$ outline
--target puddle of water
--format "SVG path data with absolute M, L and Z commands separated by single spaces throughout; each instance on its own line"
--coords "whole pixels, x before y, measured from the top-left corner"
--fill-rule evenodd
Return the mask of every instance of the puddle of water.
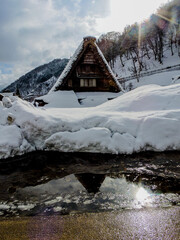
M 105 155 L 77 154 L 65 154 L 64 159 L 56 159 L 52 160 L 54 155 L 52 154 L 51 158 L 38 160 L 34 158 L 32 159 L 28 158 L 27 161 L 17 161 L 0 164 L 0 216 L 24 216 L 64 214 L 68 214 L 90 212 L 96 212 L 113 211 L 125 209 L 154 208 L 161 208 L 175 205 L 180 206 L 179 168 L 178 166 L 179 158 L 175 158 L 172 165 L 172 157 L 168 160 L 163 158 L 158 160 L 155 158 L 144 158 L 144 161 L 137 159 L 133 161 L 126 159 L 110 158 Z M 103 157 L 104 161 L 98 159 Z

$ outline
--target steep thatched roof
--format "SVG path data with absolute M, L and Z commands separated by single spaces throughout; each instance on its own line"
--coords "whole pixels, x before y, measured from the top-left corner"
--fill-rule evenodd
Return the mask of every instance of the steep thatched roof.
M 109 75 L 110 77 L 115 83 L 121 92 L 123 90 L 120 84 L 116 78 L 110 67 L 105 58 L 103 54 L 99 48 L 96 43 L 96 38 L 92 37 L 88 36 L 90 37 L 84 37 L 83 41 L 82 41 L 72 57 L 70 59 L 68 63 L 57 81 L 50 91 L 50 92 L 57 91 L 62 84 L 66 81 L 74 69 L 77 65 L 81 57 L 88 47 L 90 45 L 92 46 L 93 50 L 95 53 L 100 63 Z

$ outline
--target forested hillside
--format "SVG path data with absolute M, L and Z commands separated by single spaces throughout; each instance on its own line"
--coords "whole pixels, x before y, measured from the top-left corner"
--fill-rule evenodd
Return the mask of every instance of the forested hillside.
M 137 81 L 139 81 L 139 77 L 142 71 L 146 71 L 150 69 L 147 63 L 147 59 L 152 60 L 163 66 L 164 62 L 168 56 L 172 56 L 177 55 L 175 62 L 178 64 L 177 59 L 180 60 L 180 0 L 174 0 L 162 6 L 157 10 L 156 14 L 152 14 L 150 18 L 145 20 L 141 24 L 136 23 L 126 26 L 122 33 L 112 32 L 106 34 L 101 36 L 98 41 L 98 45 L 103 52 L 107 60 L 110 64 L 113 69 L 118 58 L 120 60 L 118 61 L 119 67 L 116 63 L 116 68 L 124 69 L 127 61 L 131 60 L 131 64 L 129 64 L 128 69 L 129 74 L 136 76 Z M 163 54 L 168 51 L 169 51 L 167 55 Z
M 35 97 L 44 95 L 48 93 L 48 92 L 52 87 L 55 83 L 66 65 L 68 61 L 68 59 L 54 59 L 54 60 L 46 64 L 40 66 L 34 69 L 27 73 L 23 76 L 18 79 L 3 90 L 5 92 L 14 92 L 18 95 L 23 98 L 29 99 L 33 99 Z

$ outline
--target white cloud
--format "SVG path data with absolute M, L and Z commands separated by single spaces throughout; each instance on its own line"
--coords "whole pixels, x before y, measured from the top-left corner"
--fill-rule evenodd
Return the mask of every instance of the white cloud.
M 99 4 L 103 0 L 99 0 L 98 4 L 93 4 L 91 1 L 79 0 L 73 0 L 69 1 L 63 0 L 30 0 L 26 1 L 22 0 L 13 0 L 15 1 L 7 0 L 0 0 L 1 9 L 0 10 L 0 62 L 13 64 L 12 74 L 0 74 L 0 82 L 7 81 L 7 84 L 23 74 L 27 71 L 41 64 L 46 63 L 56 58 L 70 57 L 73 53 L 75 49 L 85 35 L 100 35 L 96 30 L 96 23 L 95 25 L 96 16 L 104 16 L 104 12 L 106 12 L 107 4 L 102 7 Z M 109 2 L 107 0 L 103 2 Z

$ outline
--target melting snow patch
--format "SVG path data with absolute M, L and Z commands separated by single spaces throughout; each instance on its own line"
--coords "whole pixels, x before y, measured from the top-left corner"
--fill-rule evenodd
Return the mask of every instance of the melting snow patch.
M 0 204 L 0 210 L 7 210 L 11 207 L 5 204 Z
M 22 211 L 25 211 L 30 210 L 36 206 L 33 204 L 29 204 L 27 205 L 19 205 L 17 208 Z

